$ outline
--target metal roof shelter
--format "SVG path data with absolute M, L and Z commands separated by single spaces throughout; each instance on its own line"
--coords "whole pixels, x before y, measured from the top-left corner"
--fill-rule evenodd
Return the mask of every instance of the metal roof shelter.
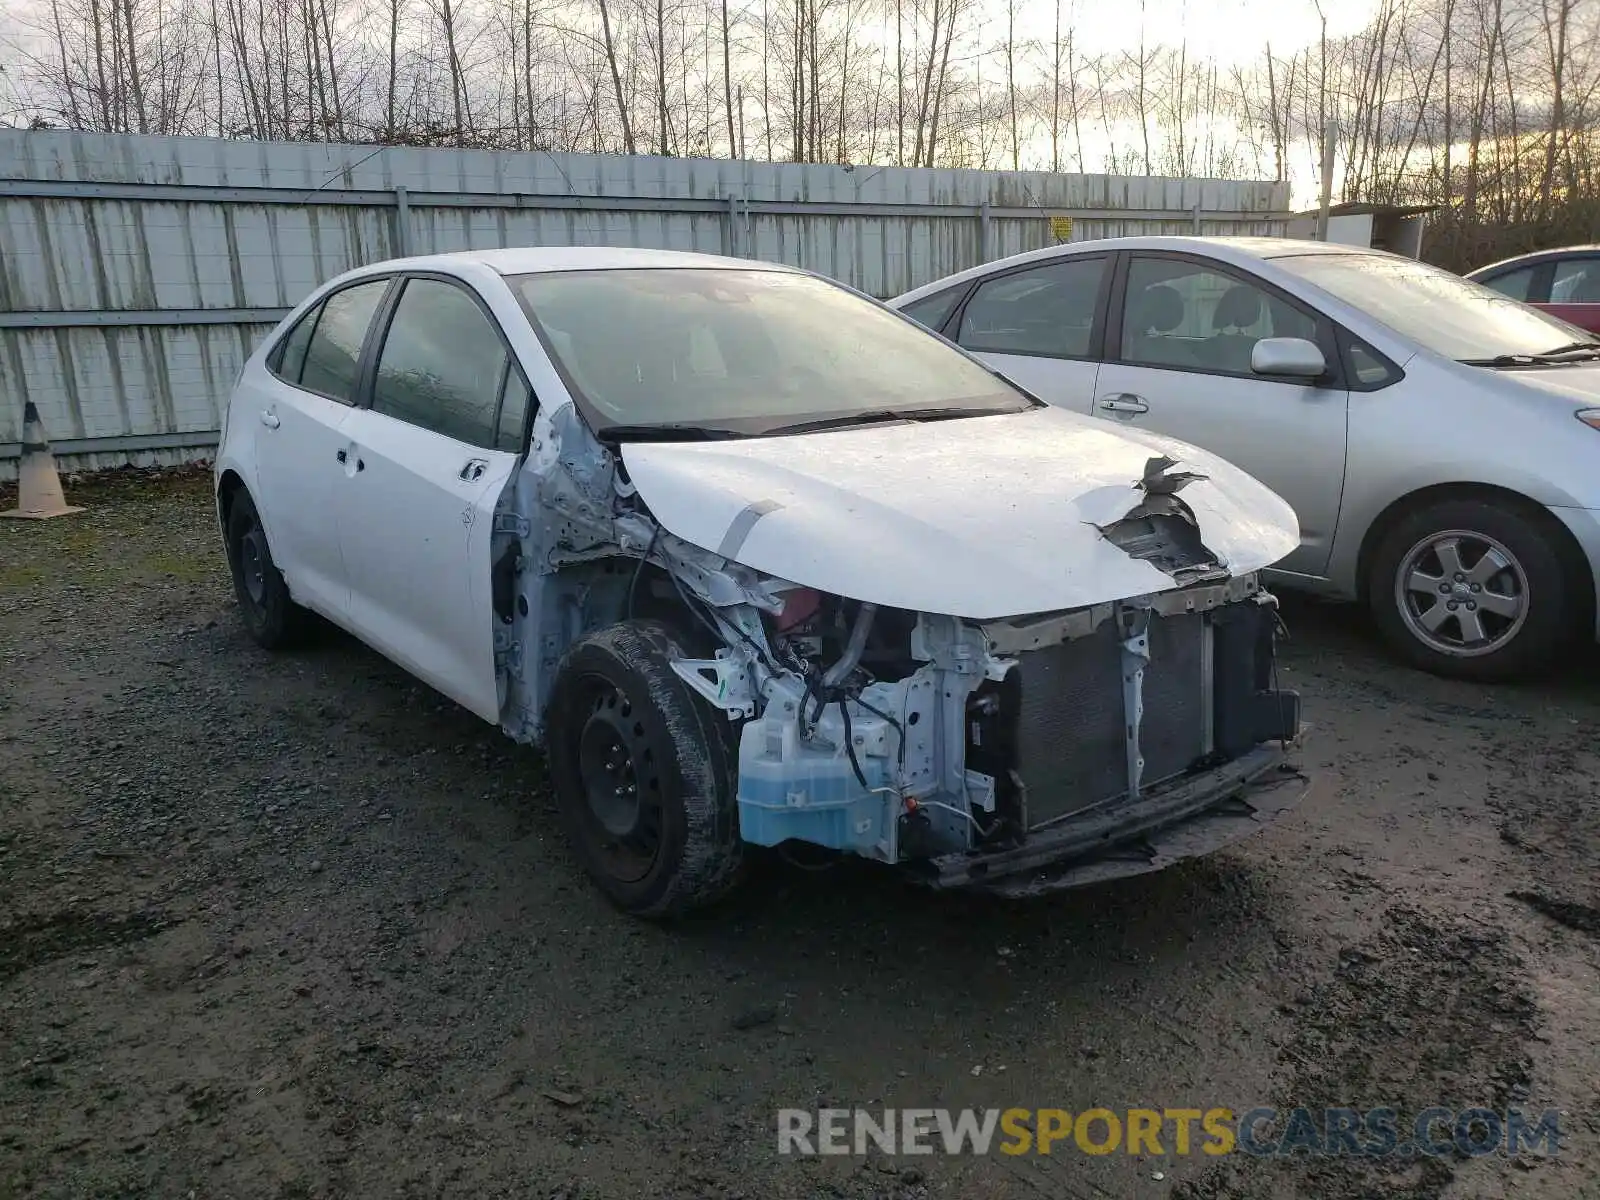
M 1385 205 L 1362 202 L 1349 202 L 1331 206 L 1329 210 L 1328 241 L 1342 244 L 1372 247 L 1419 259 L 1426 218 L 1441 207 L 1436 205 Z M 1289 222 L 1288 233 L 1291 237 L 1313 238 L 1319 211 L 1314 209 L 1295 214 Z

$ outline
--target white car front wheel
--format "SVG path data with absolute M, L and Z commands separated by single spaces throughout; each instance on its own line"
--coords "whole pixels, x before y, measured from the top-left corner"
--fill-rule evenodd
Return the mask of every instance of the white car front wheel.
M 552 782 L 573 849 L 591 876 L 620 909 L 651 918 L 674 917 L 709 904 L 728 892 L 740 876 L 743 859 L 736 797 L 737 741 L 727 718 L 694 694 L 669 665 L 686 654 L 673 631 L 660 621 L 625 621 L 581 638 L 563 657 L 547 705 L 546 745 Z

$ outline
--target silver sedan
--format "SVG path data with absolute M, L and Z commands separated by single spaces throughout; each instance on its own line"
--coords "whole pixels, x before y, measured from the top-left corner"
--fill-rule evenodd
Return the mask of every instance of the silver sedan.
M 1288 500 L 1299 515 L 1301 542 L 1274 571 L 1280 583 L 1366 603 L 1392 644 L 1416 665 L 1441 674 L 1490 680 L 1528 673 L 1550 663 L 1575 637 L 1595 637 L 1600 553 L 1600 338 L 1448 272 L 1379 251 L 1283 239 L 1139 237 L 1062 245 L 984 265 L 901 295 L 889 304 L 968 349 L 1042 400 L 1130 426 L 1170 435 L 1228 458 Z

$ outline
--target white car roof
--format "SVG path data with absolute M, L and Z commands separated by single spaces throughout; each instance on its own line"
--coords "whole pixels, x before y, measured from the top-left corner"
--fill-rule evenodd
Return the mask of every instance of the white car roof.
M 1363 247 L 1308 240 L 1270 237 L 1212 237 L 1143 235 L 1064 243 L 991 261 L 918 287 L 888 302 L 896 307 L 1001 269 L 1073 255 L 1099 252 L 1151 250 L 1199 253 L 1240 267 L 1265 259 L 1310 254 L 1382 254 L 1386 252 Z
M 465 261 L 481 264 L 503 275 L 512 275 L 577 270 L 597 270 L 639 268 L 749 269 L 791 271 L 796 269 L 784 265 L 716 255 L 653 249 L 569 246 L 540 246 L 480 249 L 405 258 L 369 264 L 363 269 L 367 271 L 396 270 L 438 270 L 453 274 Z

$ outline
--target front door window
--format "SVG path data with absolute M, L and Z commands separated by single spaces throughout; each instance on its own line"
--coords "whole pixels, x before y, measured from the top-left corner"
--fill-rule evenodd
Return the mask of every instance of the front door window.
M 509 357 L 497 330 L 475 300 L 459 287 L 436 279 L 409 280 L 400 298 L 379 358 L 372 400 L 373 410 L 475 447 L 496 447 L 499 427 L 499 409 Z
M 1254 344 L 1261 339 L 1291 337 L 1316 340 L 1316 319 L 1258 286 L 1203 264 L 1156 258 L 1136 258 L 1130 263 L 1123 313 L 1121 359 L 1125 363 L 1219 374 L 1250 376 Z

